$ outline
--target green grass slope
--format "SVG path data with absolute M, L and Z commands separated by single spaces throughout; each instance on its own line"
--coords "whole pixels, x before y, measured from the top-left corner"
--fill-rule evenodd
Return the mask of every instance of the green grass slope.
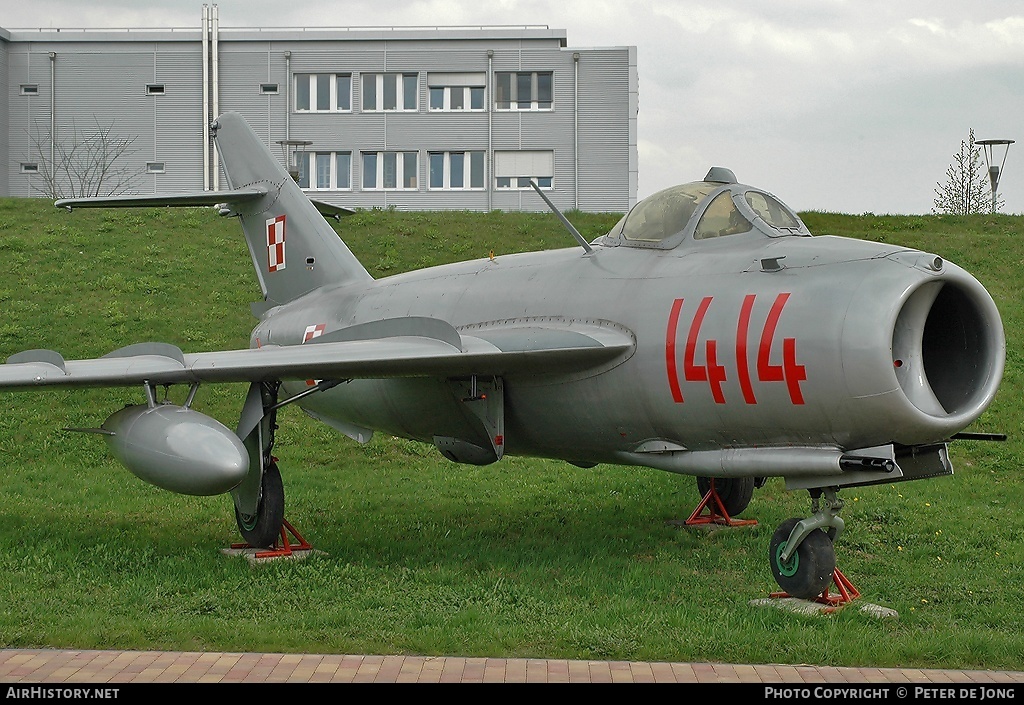
M 882 240 L 925 249 L 968 268 L 992 291 L 1007 325 L 1008 359 L 1002 391 L 974 429 L 1009 433 L 1008 443 L 956 443 L 954 477 L 845 491 L 847 529 L 837 547 L 840 566 L 867 600 L 898 610 L 898 619 L 878 619 L 849 608 L 824 618 L 750 606 L 775 589 L 766 556 L 771 533 L 783 519 L 808 513 L 806 494 L 786 493 L 777 480 L 758 491 L 745 515 L 760 522 L 749 528 L 692 530 L 671 523 L 689 515 L 698 499 L 693 478 L 610 465 L 584 470 L 556 462 L 509 457 L 488 467 L 454 466 L 429 446 L 383 436 L 362 447 L 287 406 L 281 413 L 277 448 L 286 484 L 288 518 L 322 555 L 255 566 L 219 552 L 237 537 L 230 497 L 183 497 L 150 487 L 113 462 L 98 436 L 63 432 L 64 427 L 95 426 L 121 405 L 141 401 L 141 389 L 6 393 L 0 420 L 0 543 L 0 647 L 116 648 L 671 660 L 1012 669 L 1024 669 L 1024 640 L 1017 589 L 1024 577 L 1024 482 L 1021 478 L 1021 266 L 1024 262 L 1024 218 L 856 216 L 806 213 L 811 232 Z M 253 323 L 247 304 L 260 296 L 237 223 L 201 209 L 58 211 L 47 201 L 0 198 L 0 358 L 28 348 L 54 348 L 68 357 L 94 357 L 133 342 L 158 339 L 191 351 L 245 346 Z M 375 276 L 467 258 L 575 244 L 550 214 L 367 212 L 343 220 L 337 230 Z M 195 407 L 233 426 L 245 391 L 242 385 L 205 385 Z M 614 215 L 569 214 L 588 240 L 611 228 Z

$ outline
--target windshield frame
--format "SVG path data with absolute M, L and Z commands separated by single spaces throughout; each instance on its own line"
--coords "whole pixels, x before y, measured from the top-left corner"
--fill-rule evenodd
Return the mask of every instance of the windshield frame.
M 791 236 L 810 237 L 811 233 L 793 210 L 770 192 L 743 184 L 704 181 L 685 184 L 660 191 L 634 205 L 599 242 L 603 245 L 666 250 L 674 249 L 686 241 L 686 250 L 722 241 L 735 242 L 739 237 L 764 236 L 775 238 Z M 642 213 L 644 204 L 649 207 L 652 199 L 672 196 L 670 192 L 688 189 L 704 192 L 703 196 L 696 204 L 682 229 L 661 239 L 642 239 L 626 237 L 622 231 L 629 232 L 629 223 L 631 216 Z M 748 230 L 720 236 L 697 239 L 693 236 L 709 208 L 722 193 L 728 193 L 733 207 L 751 226 Z M 772 222 L 753 208 L 748 200 L 748 195 L 761 196 L 776 212 Z

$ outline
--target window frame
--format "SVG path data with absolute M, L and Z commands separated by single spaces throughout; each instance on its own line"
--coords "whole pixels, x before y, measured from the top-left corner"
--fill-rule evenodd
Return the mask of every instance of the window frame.
M 554 71 L 495 71 L 495 84 L 494 107 L 495 111 L 512 112 L 541 112 L 554 110 Z M 529 92 L 529 99 L 523 99 L 521 95 L 525 87 Z
M 352 191 L 352 150 L 342 150 L 301 152 L 298 156 L 299 175 L 297 181 L 299 187 L 305 191 Z M 321 186 L 319 180 L 321 161 L 327 162 L 328 186 Z M 340 167 L 340 159 L 347 157 L 347 171 Z M 344 176 L 344 182 L 340 177 Z
M 516 177 L 495 177 L 495 189 L 499 191 L 508 191 L 531 190 L 530 180 L 535 181 L 542 190 L 550 190 L 554 188 L 553 183 L 553 177 L 541 177 L 520 176 Z M 514 179 L 516 183 L 514 185 L 511 183 Z
M 484 191 L 487 182 L 486 165 L 486 152 L 482 150 L 458 150 L 454 151 L 428 151 L 427 191 Z M 434 164 L 439 161 L 441 170 L 441 184 L 436 186 L 434 180 L 436 173 Z M 459 182 L 455 178 L 455 167 L 461 161 L 461 185 L 452 185 Z
M 291 110 L 296 113 L 351 113 L 353 98 L 353 72 L 302 72 L 293 74 L 293 83 L 295 96 Z M 321 101 L 321 89 L 326 87 L 328 94 L 326 101 Z M 347 85 L 347 92 L 341 88 L 341 81 L 345 81 Z M 300 100 L 304 96 L 306 107 L 300 107 Z M 299 87 L 304 83 L 304 88 Z M 301 80 L 306 77 L 305 82 Z
M 362 112 L 373 113 L 410 113 L 419 111 L 419 97 L 420 76 L 419 72 L 403 71 L 390 71 L 386 72 L 365 72 L 360 74 L 359 83 L 361 90 L 360 106 Z M 414 104 L 410 107 L 405 104 L 410 97 Z M 387 107 L 390 103 L 394 99 L 394 107 Z M 414 82 L 409 85 L 410 78 Z
M 493 186 L 495 190 L 504 192 L 533 189 L 529 181 L 536 181 L 539 187 L 544 190 L 554 189 L 555 151 L 550 149 L 538 150 L 498 150 L 494 152 L 493 173 Z
M 419 150 L 365 150 L 360 152 L 361 182 L 361 189 L 365 191 L 419 191 Z M 410 155 L 413 159 L 412 168 L 411 184 L 410 186 L 409 161 Z M 388 185 L 392 179 L 388 172 L 393 168 L 393 185 Z M 366 180 L 372 174 L 373 178 L 372 184 Z M 372 159 L 372 171 L 368 168 Z
M 487 106 L 487 93 L 486 86 L 437 84 L 439 85 L 427 85 L 427 113 L 481 113 L 485 111 Z M 440 105 L 435 107 L 435 96 L 440 93 Z M 460 93 L 461 104 L 455 96 Z M 479 104 L 474 108 L 474 102 Z M 462 105 L 456 109 L 455 105 Z

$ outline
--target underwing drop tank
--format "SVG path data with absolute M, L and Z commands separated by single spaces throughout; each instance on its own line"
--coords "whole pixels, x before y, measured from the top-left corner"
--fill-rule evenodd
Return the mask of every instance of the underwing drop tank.
M 248 452 L 236 434 L 216 420 L 192 409 L 171 404 L 128 406 L 113 414 L 101 425 L 112 454 L 137 477 L 160 488 L 187 495 L 206 496 L 228 492 L 243 480 L 249 469 Z

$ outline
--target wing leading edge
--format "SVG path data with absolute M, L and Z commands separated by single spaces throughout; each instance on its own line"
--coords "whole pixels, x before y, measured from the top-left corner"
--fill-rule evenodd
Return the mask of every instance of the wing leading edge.
M 460 333 L 453 328 L 444 336 L 403 335 L 284 346 L 270 345 L 256 348 L 186 354 L 172 344 L 142 343 L 123 348 L 96 359 L 68 360 L 52 350 L 29 350 L 12 356 L 0 368 L 0 391 L 52 387 L 106 387 L 206 382 L 249 382 L 279 380 L 373 378 L 392 377 L 532 374 L 582 370 L 629 357 L 636 343 L 631 333 L 609 323 L 592 323 L 564 325 L 497 325 Z

